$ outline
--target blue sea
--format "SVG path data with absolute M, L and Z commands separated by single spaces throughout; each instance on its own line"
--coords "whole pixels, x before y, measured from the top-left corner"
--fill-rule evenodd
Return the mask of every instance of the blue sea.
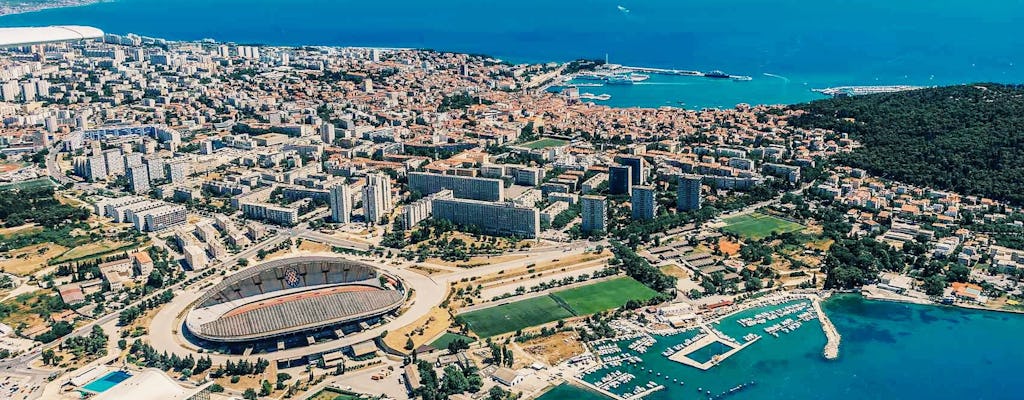
M 815 319 L 795 331 L 776 338 L 755 328 L 745 329 L 734 321 L 764 310 L 749 310 L 726 319 L 716 328 L 737 339 L 750 331 L 763 335 L 761 339 L 705 372 L 668 360 L 660 354 L 665 348 L 686 338 L 685 334 L 678 337 L 662 338 L 642 356 L 644 362 L 639 366 L 625 366 L 618 368 L 637 376 L 628 388 L 651 381 L 664 385 L 668 388 L 648 396 L 651 400 L 708 399 L 707 390 L 713 397 L 743 383 L 755 381 L 754 385 L 720 398 L 752 400 L 789 399 L 1021 399 L 1019 369 L 1024 353 L 1018 334 L 1024 330 L 1024 315 L 866 300 L 857 295 L 843 295 L 824 302 L 824 308 L 842 336 L 839 359 L 832 361 L 823 360 L 822 351 L 826 339 Z M 605 396 L 566 385 L 541 400 L 557 400 L 563 398 L 598 400 Z M 598 380 L 609 369 L 586 376 L 588 381 Z M 680 379 L 686 385 L 680 385 L 670 379 Z M 647 373 L 647 368 L 664 375 Z
M 960 0 L 771 0 L 689 1 L 671 0 L 530 0 L 508 1 L 452 0 L 429 1 L 417 0 L 367 1 L 334 0 L 120 0 L 91 5 L 0 17 L 0 26 L 27 26 L 61 24 L 92 25 L 111 33 L 132 33 L 175 40 L 205 39 L 278 45 L 337 45 L 426 48 L 488 54 L 515 62 L 565 61 L 577 58 L 605 58 L 616 64 L 708 71 L 714 69 L 755 78 L 748 82 L 710 82 L 696 78 L 654 77 L 643 86 L 595 88 L 595 92 L 611 94 L 610 106 L 644 106 L 727 107 L 740 103 L 795 103 L 822 97 L 809 89 L 830 86 L 892 84 L 937 85 L 989 81 L 1009 83 L 1024 82 L 1024 35 L 1019 35 L 1024 9 L 1023 0 L 987 0 L 983 2 Z

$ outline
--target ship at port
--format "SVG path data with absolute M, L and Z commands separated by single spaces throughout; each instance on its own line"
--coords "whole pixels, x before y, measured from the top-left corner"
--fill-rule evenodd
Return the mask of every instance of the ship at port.
M 732 76 L 722 71 L 718 70 L 715 70 L 704 73 L 704 77 L 711 78 L 727 79 L 732 77 Z
M 749 76 L 738 75 L 734 75 L 728 74 L 719 70 L 712 70 L 714 71 L 707 72 L 703 74 L 704 77 L 716 79 L 731 79 L 735 81 L 749 81 L 753 78 Z

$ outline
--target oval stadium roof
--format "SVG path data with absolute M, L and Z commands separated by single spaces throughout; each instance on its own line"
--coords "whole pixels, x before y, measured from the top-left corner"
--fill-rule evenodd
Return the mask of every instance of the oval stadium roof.
M 50 26 L 46 27 L 16 27 L 0 28 L 0 47 L 22 46 L 40 44 L 93 39 L 102 38 L 104 34 L 103 31 L 97 28 L 85 26 Z

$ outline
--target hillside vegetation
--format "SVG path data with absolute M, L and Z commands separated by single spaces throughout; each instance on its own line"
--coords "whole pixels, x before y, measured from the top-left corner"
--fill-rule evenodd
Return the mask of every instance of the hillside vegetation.
M 822 100 L 790 107 L 809 111 L 805 115 L 790 120 L 791 124 L 806 128 L 824 128 L 848 134 L 864 146 L 851 153 L 841 155 L 836 159 L 839 163 L 867 170 L 874 175 L 966 194 L 983 196 L 1024 205 L 1024 85 L 977 84 L 924 89 L 906 92 Z

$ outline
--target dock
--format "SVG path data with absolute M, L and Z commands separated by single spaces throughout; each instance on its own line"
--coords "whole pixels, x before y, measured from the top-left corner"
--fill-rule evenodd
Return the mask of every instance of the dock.
M 621 66 L 620 69 L 632 72 L 649 73 L 665 75 L 694 76 L 704 76 L 704 73 L 699 71 L 670 69 L 661 68 L 643 67 Z
M 604 389 L 584 380 L 585 379 L 574 377 L 569 377 L 576 383 L 590 389 L 616 400 L 624 400 L 622 397 L 614 393 Z
M 816 298 L 812 300 L 812 304 L 819 319 L 822 328 L 827 338 L 827 342 L 824 348 L 823 353 L 824 358 L 828 360 L 833 360 L 838 358 L 841 337 L 836 328 L 822 309 L 820 304 L 820 300 Z
M 728 337 L 721 337 L 713 330 L 709 328 L 704 328 L 709 334 L 668 357 L 670 360 L 702 370 L 706 371 L 736 353 L 757 341 L 760 337 L 745 343 L 740 344 Z M 714 342 L 718 342 L 730 348 L 727 352 L 714 357 L 706 362 L 702 363 L 688 357 L 688 355 Z

